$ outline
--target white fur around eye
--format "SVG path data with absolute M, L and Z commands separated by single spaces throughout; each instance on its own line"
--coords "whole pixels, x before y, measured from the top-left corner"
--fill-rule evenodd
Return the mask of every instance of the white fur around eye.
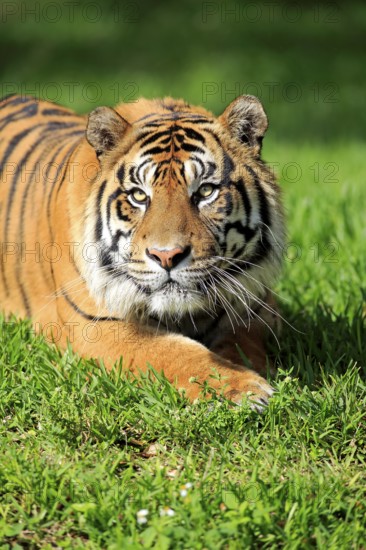
M 147 204 L 149 203 L 150 199 L 149 195 L 142 189 L 141 190 L 137 189 L 134 189 L 128 193 L 127 200 L 135 207 L 142 208 L 146 208 Z M 134 198 L 134 192 L 138 193 L 139 191 L 147 197 L 144 201 L 139 201 Z
M 206 198 L 202 197 L 199 198 L 198 207 L 204 206 L 209 204 L 214 201 L 215 201 L 218 196 L 219 192 L 219 188 L 215 188 L 213 192 L 210 196 Z

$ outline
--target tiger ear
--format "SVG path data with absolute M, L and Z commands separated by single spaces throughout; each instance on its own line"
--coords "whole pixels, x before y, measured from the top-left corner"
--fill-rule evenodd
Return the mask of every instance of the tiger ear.
M 259 154 L 263 137 L 268 127 L 268 120 L 262 104 L 255 96 L 249 95 L 244 95 L 235 99 L 225 110 L 219 119 L 229 130 L 232 135 L 242 143 L 247 144 L 251 147 L 257 147 Z
M 86 138 L 89 143 L 95 150 L 98 158 L 115 147 L 125 133 L 130 124 L 113 109 L 108 107 L 96 107 L 89 115 L 86 131 Z

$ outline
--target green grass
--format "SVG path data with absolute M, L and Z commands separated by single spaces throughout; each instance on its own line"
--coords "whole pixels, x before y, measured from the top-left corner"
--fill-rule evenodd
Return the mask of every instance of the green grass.
M 365 389 L 355 369 L 350 366 L 347 373 L 320 376 L 318 389 L 313 390 L 281 372 L 277 385 L 279 392 L 264 415 L 260 416 L 246 408 L 232 410 L 224 403 L 188 405 L 162 380 L 153 384 L 146 379 L 140 388 L 135 383 L 94 370 L 86 382 L 90 368 L 66 357 L 57 370 L 51 363 L 57 357 L 45 345 L 34 343 L 30 356 L 27 329 L 6 330 L 5 342 L 8 348 L 15 344 L 18 351 L 17 366 L 3 367 L 1 395 L 3 412 L 1 468 L 1 514 L 0 533 L 8 542 L 17 541 L 21 547 L 31 540 L 34 546 L 88 548 L 158 547 L 163 548 L 241 548 L 245 545 L 268 548 L 309 548 L 314 546 L 332 548 L 361 548 L 365 538 Z M 149 511 L 147 524 L 137 524 L 137 512 L 143 508 Z M 175 511 L 174 517 L 159 515 L 166 505 Z M 181 496 L 182 484 L 193 483 L 186 496 Z
M 279 372 L 274 384 L 278 391 L 261 416 L 245 406 L 233 409 L 218 400 L 190 405 L 163 379 L 145 379 L 140 384 L 116 372 L 110 375 L 68 353 L 62 356 L 33 334 L 27 322 L 0 324 L 0 548 L 145 548 L 198 549 L 287 548 L 366 549 L 366 478 L 366 357 L 365 298 L 366 294 L 365 203 L 365 49 L 366 11 L 363 3 L 301 2 L 301 17 L 293 24 L 280 14 L 290 2 L 276 3 L 274 20 L 270 22 L 268 2 L 258 2 L 263 15 L 256 23 L 243 14 L 237 21 L 220 14 L 225 2 L 207 3 L 219 12 L 204 21 L 204 4 L 195 0 L 173 4 L 168 1 L 125 3 L 116 22 L 113 0 L 104 0 L 100 21 L 93 23 L 81 15 L 84 1 L 77 3 L 74 19 L 69 22 L 65 8 L 58 23 L 21 18 L 21 11 L 7 18 L 0 32 L 2 92 L 34 92 L 84 113 L 103 103 L 111 105 L 120 100 L 170 95 L 203 105 L 219 114 L 238 92 L 258 92 L 269 115 L 270 127 L 264 143 L 264 158 L 273 165 L 281 183 L 288 222 L 288 245 L 284 257 L 284 271 L 276 288 L 285 320 L 279 348 L 272 340 L 270 350 Z M 292 82 L 302 94 L 296 102 L 285 96 Z M 139 510 L 148 510 L 145 523 L 137 522 Z M 174 511 L 174 515 L 160 515 L 165 506 Z M 20 8 L 25 2 L 5 3 Z
M 354 144 L 343 147 L 267 147 L 265 157 L 276 159 L 284 193 L 291 244 L 286 253 L 284 274 L 277 288 L 285 317 L 292 326 L 284 325 L 280 349 L 272 341 L 271 350 L 280 372 L 274 384 L 278 391 L 265 414 L 259 415 L 245 406 L 234 409 L 217 400 L 190 405 L 161 377 L 156 381 L 146 378 L 141 385 L 117 372 L 111 376 L 68 353 L 62 357 L 32 333 L 27 323 L 2 324 L 0 350 L 1 378 L 0 401 L 0 536 L 4 548 L 209 548 L 364 548 L 366 543 L 366 507 L 365 474 L 366 444 L 365 327 L 362 297 L 366 268 L 362 240 L 363 148 Z M 321 173 L 317 182 L 309 168 L 316 161 L 338 163 L 338 181 L 326 183 Z M 294 176 L 283 168 L 290 162 L 299 163 L 302 179 L 293 184 Z M 147 523 L 137 523 L 137 513 L 147 508 Z M 160 515 L 165 506 L 173 509 L 174 515 Z M 186 496 L 181 496 L 182 486 L 191 483 Z M 331 241 L 337 252 L 326 248 Z

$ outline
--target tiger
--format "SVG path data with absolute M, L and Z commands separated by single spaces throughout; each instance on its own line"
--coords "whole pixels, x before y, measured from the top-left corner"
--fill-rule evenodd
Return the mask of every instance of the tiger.
M 31 319 L 34 327 L 62 350 L 70 346 L 77 355 L 103 363 L 109 371 L 120 361 L 123 370 L 137 376 L 152 367 L 192 401 L 216 392 L 233 403 L 242 404 L 247 397 L 260 410 L 266 406 L 274 391 L 267 376 L 270 365 L 265 344 L 269 332 L 276 333 L 280 318 L 272 288 L 280 272 L 285 226 L 281 193 L 272 169 L 261 159 L 262 142 L 268 126 L 267 114 L 258 98 L 248 95 L 239 96 L 226 107 L 220 116 L 180 99 L 142 99 L 129 103 L 99 107 L 82 116 L 61 105 L 29 96 L 12 95 L 0 100 L 0 236 L 1 245 L 0 310 L 5 314 Z

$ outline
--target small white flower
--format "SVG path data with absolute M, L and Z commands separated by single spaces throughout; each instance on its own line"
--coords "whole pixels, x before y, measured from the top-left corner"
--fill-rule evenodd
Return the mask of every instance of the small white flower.
M 160 516 L 166 516 L 173 517 L 175 515 L 175 511 L 169 507 L 166 506 L 161 509 L 160 510 Z
M 146 509 L 142 509 L 138 511 L 136 515 L 137 515 L 137 523 L 142 524 L 148 523 L 147 522 L 147 516 L 149 513 L 150 512 Z
M 182 497 L 186 497 L 188 493 L 188 490 L 192 488 L 192 483 L 188 482 L 180 487 L 180 496 Z

